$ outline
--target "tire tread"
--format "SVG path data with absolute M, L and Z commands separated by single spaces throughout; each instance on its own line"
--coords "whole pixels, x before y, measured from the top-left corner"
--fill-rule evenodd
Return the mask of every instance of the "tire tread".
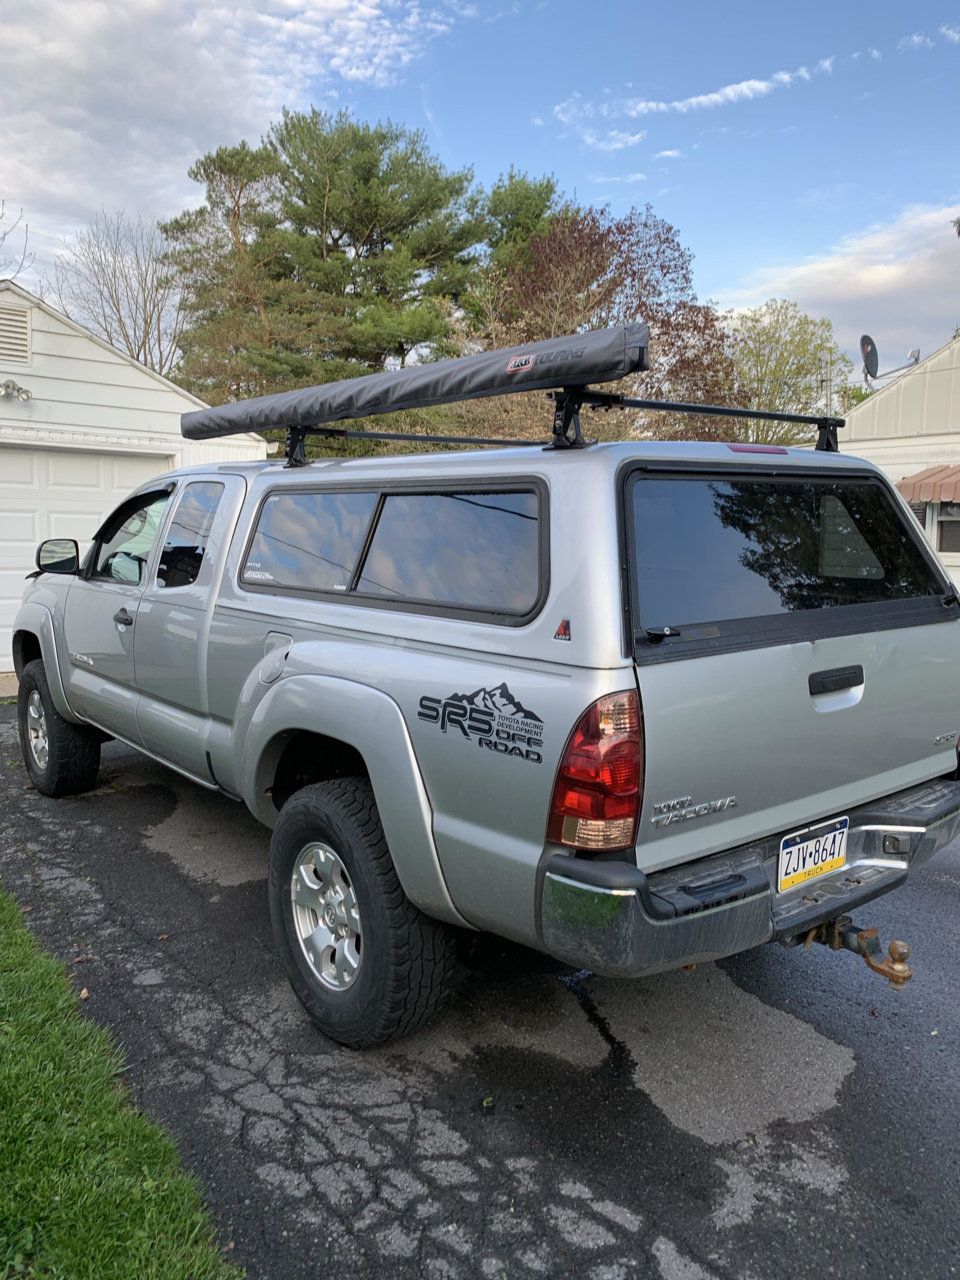
M 363 919 L 363 946 L 383 948 L 382 960 L 386 977 L 381 1000 L 352 1019 L 350 1029 L 339 1027 L 320 999 L 313 999 L 301 974 L 291 970 L 287 957 L 296 945 L 283 937 L 277 923 L 279 895 L 286 891 L 286 884 L 281 885 L 275 859 L 271 859 L 271 907 L 275 917 L 275 929 L 294 989 L 308 1011 L 326 1033 L 356 1049 L 380 1044 L 416 1030 L 435 1012 L 449 989 L 456 965 L 457 945 L 451 928 L 425 915 L 409 900 L 401 887 L 385 838 L 370 783 L 364 778 L 344 778 L 307 786 L 293 796 L 281 812 L 275 831 L 275 840 L 284 841 L 287 828 L 300 823 L 308 810 L 323 811 L 348 828 L 362 846 L 366 872 L 373 883 L 373 893 L 382 925 L 373 939 L 374 918 Z
M 53 701 L 42 659 L 34 659 L 25 666 L 20 678 L 18 697 L 18 718 L 22 752 L 27 770 L 35 787 L 43 794 L 56 798 L 79 794 L 91 789 L 96 784 L 100 763 L 100 739 L 94 731 L 85 726 L 73 724 L 60 715 Z M 37 770 L 26 737 L 26 702 L 33 687 L 40 693 L 47 725 L 48 761 L 45 771 Z

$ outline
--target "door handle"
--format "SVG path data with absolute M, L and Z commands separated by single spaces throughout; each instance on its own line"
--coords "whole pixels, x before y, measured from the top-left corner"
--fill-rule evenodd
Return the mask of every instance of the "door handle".
M 838 692 L 864 684 L 864 672 L 861 664 L 849 667 L 830 669 L 811 674 L 808 679 L 809 692 L 813 696 L 826 693 Z
M 113 615 L 113 619 L 118 625 L 125 626 L 130 626 L 134 623 L 134 618 L 124 606 L 118 612 Z

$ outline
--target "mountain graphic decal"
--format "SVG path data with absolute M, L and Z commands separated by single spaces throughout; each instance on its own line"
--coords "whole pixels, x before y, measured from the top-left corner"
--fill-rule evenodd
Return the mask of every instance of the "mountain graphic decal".
M 480 688 L 469 694 L 457 693 L 450 696 L 449 701 L 458 702 L 477 707 L 487 711 L 531 721 L 542 723 L 542 719 L 519 702 L 511 692 L 505 682 L 493 688 Z

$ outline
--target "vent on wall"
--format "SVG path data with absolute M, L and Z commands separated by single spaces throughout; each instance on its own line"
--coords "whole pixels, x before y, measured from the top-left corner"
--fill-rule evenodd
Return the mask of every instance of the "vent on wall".
M 26 309 L 4 306 L 0 306 L 0 362 L 28 363 L 30 358 L 30 336 L 29 313 Z

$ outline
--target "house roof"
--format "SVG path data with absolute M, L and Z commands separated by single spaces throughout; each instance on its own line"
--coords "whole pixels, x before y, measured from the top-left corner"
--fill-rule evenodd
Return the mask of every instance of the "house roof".
M 929 444 L 935 436 L 956 434 L 956 424 L 960 410 L 960 337 L 955 337 L 914 366 L 910 366 L 882 386 L 872 385 L 870 396 L 847 410 L 845 439 L 859 450 L 862 445 L 870 446 L 878 439 L 916 440 L 921 434 Z
M 206 402 L 183 388 L 176 383 L 106 341 L 9 278 L 0 278 L 0 301 L 14 300 L 43 312 L 58 324 L 70 330 L 109 353 L 112 357 L 129 365 L 145 379 L 155 382 L 166 390 L 174 392 L 187 404 L 201 410 L 208 409 Z M 254 432 L 245 432 L 246 439 L 260 443 L 262 438 Z
M 185 400 L 199 407 L 207 408 L 205 402 L 92 332 L 9 278 L 0 278 L 0 299 L 5 295 L 44 313 L 61 325 L 66 327 L 132 367 L 147 378 L 177 393 Z
M 938 465 L 904 478 L 897 483 L 897 489 L 908 502 L 924 503 L 929 502 L 960 502 L 960 465 Z

